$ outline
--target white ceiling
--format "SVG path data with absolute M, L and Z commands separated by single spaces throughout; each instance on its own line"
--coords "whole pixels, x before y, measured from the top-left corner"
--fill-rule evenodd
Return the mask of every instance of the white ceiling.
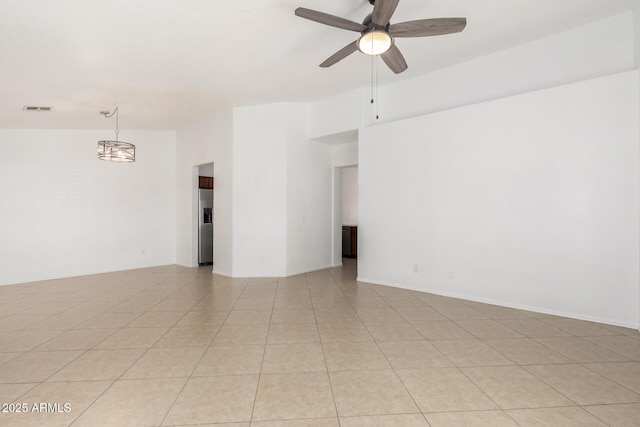
M 295 17 L 294 10 L 299 6 L 318 10 L 360 22 L 373 8 L 366 0 L 0 0 L 0 128 L 108 128 L 114 126 L 97 113 L 120 105 L 120 124 L 122 128 L 155 129 L 175 129 L 208 112 L 233 106 L 290 101 L 309 102 L 370 84 L 371 58 L 357 52 L 330 68 L 321 70 L 317 65 L 339 49 L 356 39 L 358 34 Z M 437 37 L 396 40 L 409 65 L 407 72 L 395 76 L 380 60 L 380 84 L 384 85 L 567 29 L 635 7 L 639 0 L 401 0 L 391 22 L 437 17 L 466 17 L 469 23 L 462 33 Z M 54 106 L 52 112 L 27 113 L 21 110 L 24 105 Z

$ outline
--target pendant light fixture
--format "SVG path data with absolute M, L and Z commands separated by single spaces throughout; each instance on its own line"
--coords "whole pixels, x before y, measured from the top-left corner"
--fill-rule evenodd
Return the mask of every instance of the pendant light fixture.
M 118 162 L 135 162 L 135 145 L 118 140 L 119 128 L 118 106 L 116 106 L 113 112 L 105 111 L 99 112 L 107 118 L 111 118 L 115 113 L 116 119 L 115 135 L 116 135 L 115 141 L 111 140 L 103 140 L 98 142 L 97 147 L 97 156 L 100 160 Z

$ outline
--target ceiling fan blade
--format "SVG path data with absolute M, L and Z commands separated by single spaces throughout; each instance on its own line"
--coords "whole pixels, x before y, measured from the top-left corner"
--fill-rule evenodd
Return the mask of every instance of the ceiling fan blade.
M 460 32 L 466 27 L 466 18 L 436 18 L 434 19 L 427 19 L 404 22 L 390 25 L 388 32 L 394 37 L 418 37 L 442 35 Z
M 385 63 L 394 73 L 398 74 L 404 71 L 408 68 L 407 64 L 403 56 L 397 46 L 393 45 L 389 50 L 380 55 Z
M 324 68 L 329 67 L 334 64 L 345 58 L 351 54 L 358 50 L 357 41 L 354 41 L 348 45 L 338 51 L 324 61 L 324 62 L 319 65 Z
M 374 6 L 372 17 L 372 22 L 379 26 L 385 27 L 389 22 L 400 0 L 376 0 Z
M 329 14 L 300 7 L 295 10 L 295 15 L 313 21 L 323 24 L 347 30 L 361 32 L 365 30 L 366 26 L 362 24 Z

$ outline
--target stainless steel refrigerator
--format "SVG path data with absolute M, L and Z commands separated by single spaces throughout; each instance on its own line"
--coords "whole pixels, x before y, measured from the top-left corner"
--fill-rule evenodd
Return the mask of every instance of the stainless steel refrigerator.
M 198 261 L 200 265 L 213 264 L 213 189 L 199 189 L 199 205 L 198 210 L 199 214 L 199 242 Z

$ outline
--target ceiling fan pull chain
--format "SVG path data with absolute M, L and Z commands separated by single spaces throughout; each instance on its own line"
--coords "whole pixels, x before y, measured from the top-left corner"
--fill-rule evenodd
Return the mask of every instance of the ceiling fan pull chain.
M 379 118 L 379 102 L 380 104 L 379 95 L 379 79 L 378 64 L 379 62 L 377 58 L 380 56 L 376 55 L 375 56 L 375 97 L 377 101 L 375 106 L 376 110 L 376 120 L 380 119 Z
M 371 104 L 375 103 L 374 102 L 374 61 L 375 57 L 373 56 L 371 56 Z

